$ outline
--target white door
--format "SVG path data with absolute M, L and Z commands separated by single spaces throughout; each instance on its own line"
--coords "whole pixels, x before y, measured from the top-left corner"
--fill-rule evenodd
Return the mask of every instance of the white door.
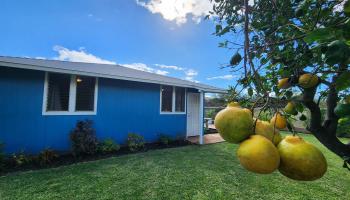
M 188 93 L 187 100 L 187 137 L 192 136 L 198 136 L 200 133 L 200 121 L 199 123 L 200 115 L 200 104 L 199 106 L 200 100 L 200 94 L 198 93 Z

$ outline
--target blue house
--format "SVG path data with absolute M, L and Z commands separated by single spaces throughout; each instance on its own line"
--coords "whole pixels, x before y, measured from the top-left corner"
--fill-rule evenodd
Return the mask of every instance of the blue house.
M 94 123 L 98 139 L 112 138 L 122 144 L 126 139 L 128 133 L 136 133 L 144 136 L 147 142 L 156 141 L 159 134 L 166 134 L 174 137 L 179 136 L 186 137 L 199 135 L 202 142 L 203 134 L 203 112 L 204 96 L 205 92 L 214 93 L 225 93 L 225 90 L 210 86 L 115 65 L 97 64 L 21 58 L 13 57 L 0 57 L 0 141 L 5 144 L 5 152 L 10 153 L 18 152 L 22 150 L 28 153 L 36 153 L 46 148 L 50 148 L 61 151 L 70 150 L 69 132 L 75 127 L 77 120 L 91 119 Z

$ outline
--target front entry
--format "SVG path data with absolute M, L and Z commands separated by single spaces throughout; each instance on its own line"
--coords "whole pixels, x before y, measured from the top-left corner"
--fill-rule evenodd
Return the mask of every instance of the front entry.
M 200 133 L 200 94 L 198 93 L 188 93 L 187 100 L 187 137 L 194 136 L 198 136 Z

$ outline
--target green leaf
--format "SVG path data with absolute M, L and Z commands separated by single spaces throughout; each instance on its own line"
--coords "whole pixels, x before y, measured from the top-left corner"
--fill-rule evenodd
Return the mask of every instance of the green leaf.
M 253 96 L 253 89 L 251 88 L 248 89 L 248 94 L 249 96 Z
M 321 29 L 317 29 L 307 34 L 307 35 L 304 39 L 305 42 L 310 43 L 317 41 L 329 39 L 333 36 L 332 34 L 332 30 L 328 28 L 319 28 Z
M 344 90 L 350 87 L 350 71 L 345 71 L 347 72 L 342 73 L 338 78 L 336 82 L 336 89 L 339 91 Z
M 235 66 L 233 65 L 237 65 L 241 62 L 242 58 L 241 55 L 237 52 L 237 53 L 233 55 L 230 61 L 230 65 Z
M 344 11 L 349 17 L 350 13 L 350 0 L 348 0 L 344 5 Z
M 216 34 L 219 34 L 222 29 L 222 26 L 219 24 L 217 24 L 216 27 Z

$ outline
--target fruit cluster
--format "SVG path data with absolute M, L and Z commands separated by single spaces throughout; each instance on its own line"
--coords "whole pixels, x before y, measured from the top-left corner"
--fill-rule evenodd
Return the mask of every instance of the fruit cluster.
M 295 180 L 301 180 L 308 181 L 315 180 L 322 177 L 327 170 L 327 163 L 323 153 L 313 145 L 305 141 L 300 136 L 287 136 L 283 139 L 278 130 L 285 128 L 287 124 L 286 118 L 280 113 L 276 113 L 269 122 L 253 118 L 252 112 L 248 109 L 240 107 L 239 103 L 230 103 L 226 108 L 222 110 L 216 115 L 215 122 L 215 126 L 222 137 L 229 143 L 235 143 L 240 145 L 237 151 L 237 156 L 242 166 L 246 169 L 253 172 L 261 174 L 268 174 L 274 172 L 277 168 L 285 176 Z
M 218 113 L 215 119 L 215 125 L 221 136 L 227 141 L 231 143 L 240 143 L 237 153 L 238 158 L 242 166 L 248 170 L 256 173 L 265 174 L 271 173 L 277 169 L 284 175 L 295 180 L 302 180 L 306 181 L 315 180 L 322 177 L 327 170 L 327 163 L 323 153 L 313 145 L 305 141 L 300 136 L 287 136 L 283 139 L 279 133 L 279 129 L 284 129 L 287 125 L 287 119 L 280 113 L 276 113 L 269 122 L 260 120 L 254 118 L 250 110 L 240 107 L 238 103 L 230 103 L 227 107 Z M 295 78 L 284 78 L 279 81 L 277 87 L 280 89 L 287 89 L 294 85 L 298 85 L 305 89 L 317 87 L 319 83 L 319 78 L 313 74 L 307 73 Z M 295 102 L 290 101 L 283 110 L 287 114 L 294 115 L 298 114 Z M 335 111 L 338 115 L 344 115 L 344 112 L 348 113 L 345 108 L 350 110 L 350 104 L 345 104 L 340 106 L 339 112 Z

